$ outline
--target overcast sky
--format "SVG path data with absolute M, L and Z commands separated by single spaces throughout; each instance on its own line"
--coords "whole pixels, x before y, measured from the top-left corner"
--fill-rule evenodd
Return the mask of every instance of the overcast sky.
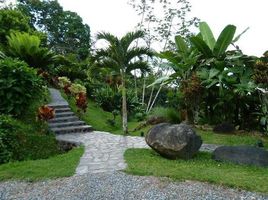
M 245 54 L 260 56 L 268 49 L 268 14 L 267 10 L 268 6 L 268 0 L 190 0 L 192 7 L 191 15 L 195 16 L 208 23 L 217 37 L 221 30 L 228 24 L 232 24 L 237 26 L 237 35 L 249 26 L 250 28 L 237 43 Z M 132 8 L 127 4 L 127 0 L 74 0 L 58 0 L 65 10 L 70 10 L 78 13 L 90 27 L 93 35 L 100 31 L 107 31 L 118 36 L 121 36 L 127 32 L 132 31 L 137 23 L 140 19 Z

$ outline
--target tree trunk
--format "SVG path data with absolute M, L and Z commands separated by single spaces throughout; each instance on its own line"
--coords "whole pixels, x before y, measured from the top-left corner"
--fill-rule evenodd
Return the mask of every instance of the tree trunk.
M 145 95 L 146 85 L 146 77 L 144 77 L 143 86 L 142 99 L 142 106 L 144 106 Z
M 128 130 L 127 117 L 127 109 L 126 94 L 125 78 L 126 77 L 122 76 L 122 122 L 123 130 L 124 134 L 128 134 Z

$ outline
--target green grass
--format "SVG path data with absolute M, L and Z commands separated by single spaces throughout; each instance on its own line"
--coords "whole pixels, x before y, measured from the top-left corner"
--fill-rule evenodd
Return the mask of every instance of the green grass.
M 170 160 L 163 158 L 151 150 L 147 149 L 128 149 L 124 154 L 128 167 L 125 171 L 130 174 L 146 176 L 168 177 L 174 180 L 184 181 L 185 180 L 193 180 L 207 182 L 237 188 L 264 193 L 268 193 L 268 168 L 264 168 L 238 165 L 227 163 L 220 163 L 211 159 L 211 153 L 200 152 L 194 159 L 186 161 L 182 160 Z
M 263 137 L 259 135 L 254 135 L 246 134 L 242 135 L 218 134 L 214 133 L 211 131 L 206 131 L 196 130 L 198 134 L 202 137 L 203 143 L 212 144 L 232 145 L 255 145 L 258 140 L 262 140 L 264 142 L 265 148 L 268 148 L 268 137 Z
M 119 115 L 116 119 L 116 126 L 111 126 L 106 123 L 107 120 L 113 118 L 112 113 L 103 111 L 96 103 L 90 100 L 88 104 L 88 108 L 85 114 L 82 114 L 81 117 L 84 121 L 93 126 L 95 130 L 111 132 L 112 133 L 120 135 L 123 135 L 121 124 L 121 118 Z M 204 143 L 212 144 L 235 145 L 254 145 L 259 139 L 263 140 L 266 148 L 268 148 L 268 138 L 259 136 L 251 135 L 232 135 L 216 134 L 210 131 L 206 131 L 196 130 L 198 134 L 202 137 Z M 148 126 L 138 131 L 132 131 L 141 123 L 130 119 L 128 123 L 129 131 L 130 131 L 130 135 L 135 136 L 140 136 L 142 132 L 147 133 L 151 126 Z M 68 99 L 64 93 L 62 93 L 63 97 L 68 100 L 69 103 L 72 110 L 76 112 L 77 109 L 73 98 Z
M 109 119 L 113 119 L 113 117 L 112 113 L 104 111 L 94 102 L 90 100 L 89 99 L 88 106 L 86 113 L 82 114 L 80 114 L 80 118 L 86 122 L 86 123 L 91 125 L 95 130 L 101 131 L 105 131 L 120 135 L 123 135 L 121 120 L 121 117 L 119 116 L 116 117 L 116 122 L 115 126 L 112 126 L 107 123 L 108 118 Z M 129 134 L 135 136 L 140 136 L 141 132 L 147 133 L 150 127 L 146 127 L 138 131 L 133 131 L 133 129 L 137 127 L 140 123 L 136 121 L 130 121 L 129 123 L 128 121 L 129 130 Z M 63 93 L 61 93 L 63 97 L 67 100 L 72 110 L 78 114 L 74 99 L 72 98 L 67 98 L 67 96 Z
M 33 181 L 56 178 L 72 176 L 74 173 L 80 159 L 84 151 L 84 147 L 81 147 L 70 150 L 68 153 L 58 155 L 47 159 L 35 160 L 24 161 L 20 162 L 16 162 L 0 165 L 0 181 L 12 179 L 11 180 L 17 179 L 22 180 Z

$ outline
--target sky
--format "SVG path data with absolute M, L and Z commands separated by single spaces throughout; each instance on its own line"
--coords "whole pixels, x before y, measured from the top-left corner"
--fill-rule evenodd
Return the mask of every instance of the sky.
M 248 27 L 250 28 L 240 39 L 237 44 L 244 53 L 250 55 L 261 56 L 268 48 L 268 14 L 267 10 L 268 6 L 268 0 L 189 0 L 192 6 L 191 14 L 208 23 L 217 38 L 221 31 L 226 25 L 231 24 L 235 25 L 237 28 L 237 35 Z M 58 0 L 65 10 L 70 10 L 78 13 L 83 19 L 84 23 L 86 23 L 90 26 L 93 36 L 100 31 L 107 31 L 119 37 L 130 31 L 133 31 L 136 24 L 140 21 L 140 17 L 136 13 L 131 6 L 127 4 L 127 0 L 74 0 Z

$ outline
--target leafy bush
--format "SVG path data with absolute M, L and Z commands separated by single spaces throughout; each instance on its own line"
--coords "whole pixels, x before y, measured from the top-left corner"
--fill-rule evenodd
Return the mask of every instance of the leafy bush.
M 59 86 L 62 88 L 63 88 L 68 85 L 71 85 L 71 80 L 70 82 L 69 78 L 65 77 L 60 77 L 58 78 L 59 82 Z
M 63 65 L 59 66 L 56 70 L 56 74 L 59 76 L 65 76 L 69 78 L 73 81 L 77 79 L 84 80 L 87 78 L 86 70 L 83 69 L 83 68 L 76 65 L 72 66 L 72 65 L 70 66 Z
M 5 163 L 11 161 L 18 161 L 32 159 L 37 159 L 46 158 L 53 155 L 59 153 L 56 140 L 54 136 L 52 135 L 39 134 L 35 133 L 31 126 L 25 124 L 6 115 L 0 115 L 0 163 Z
M 111 87 L 107 86 L 101 86 L 103 87 L 94 90 L 93 95 L 93 96 L 95 100 L 100 106 L 104 111 L 112 112 L 114 110 L 122 110 L 122 96 L 120 91 L 114 90 Z M 133 113 L 140 105 L 139 101 L 137 99 L 133 90 L 128 90 L 127 93 L 127 109 L 129 113 Z
M 37 36 L 26 33 L 14 32 L 16 33 L 12 33 L 7 37 L 8 41 L 8 52 L 10 56 L 17 58 L 26 62 L 30 67 L 39 68 L 40 68 L 47 71 L 51 69 L 47 67 L 54 62 L 54 56 L 53 52 L 49 51 L 49 49 L 41 47 L 41 41 L 39 37 Z
M 0 60 L 0 100 L 1 98 L 0 105 L 0 113 L 6 114 L 19 115 L 25 111 L 31 103 L 33 99 L 37 98 L 42 90 L 42 82 L 40 78 L 36 75 L 36 71 L 28 67 L 26 63 L 17 60 L 13 60 L 9 58 L 3 59 L 5 60 Z
M 76 96 L 77 95 L 80 93 L 82 93 L 86 94 L 86 92 L 87 92 L 85 87 L 80 84 L 73 83 L 73 85 L 72 83 L 69 89 L 72 95 Z
M 165 119 L 167 122 L 176 124 L 181 122 L 180 115 L 179 111 L 178 111 L 173 108 L 156 107 L 151 111 L 151 115 L 150 113 L 149 118 L 152 117 L 156 117 Z
M 95 89 L 93 95 L 94 98 L 97 104 L 105 111 L 111 112 L 114 110 L 119 110 L 121 106 L 121 95 L 119 92 L 115 92 L 111 87 L 107 86 L 103 86 L 103 87 Z

